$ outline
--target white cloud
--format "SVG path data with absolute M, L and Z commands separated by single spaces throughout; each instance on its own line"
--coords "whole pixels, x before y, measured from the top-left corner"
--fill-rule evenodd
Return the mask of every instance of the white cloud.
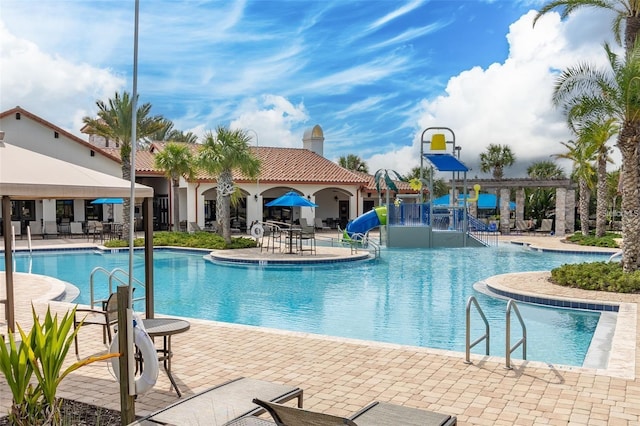
M 72 63 L 59 56 L 54 56 L 44 53 L 32 42 L 16 38 L 0 21 L 0 63 L 2 63 L 2 77 L 0 81 L 0 111 L 19 106 L 75 134 L 79 134 L 79 130 L 82 126 L 82 117 L 96 112 L 80 108 L 77 105 L 93 106 L 97 99 L 105 99 L 124 86 L 124 80 L 105 69 L 96 68 L 84 63 Z
M 288 100 L 281 96 L 273 95 L 263 95 L 259 101 L 253 100 L 247 100 L 233 115 L 239 117 L 230 123 L 230 127 L 235 128 L 252 129 L 256 133 L 260 146 L 289 147 L 301 147 L 301 140 L 304 126 L 309 118 L 303 104 L 294 105 Z
M 387 154 L 365 158 L 371 169 L 397 167 L 397 171 L 404 173 L 419 164 L 420 136 L 424 128 L 438 126 L 450 127 L 455 133 L 457 145 L 462 147 L 461 158 L 472 170 L 468 176 L 488 177 L 479 171 L 479 156 L 490 143 L 510 145 L 516 156 L 517 164 L 504 172 L 508 176 L 524 176 L 532 161 L 553 159 L 550 155 L 560 153 L 563 149 L 559 142 L 571 139 L 560 111 L 553 108 L 551 98 L 557 71 L 584 61 L 604 65 L 606 61 L 602 48 L 603 40 L 610 35 L 610 21 L 607 15 L 600 12 L 586 11 L 577 13 L 563 22 L 556 13 L 552 13 L 540 19 L 534 29 L 531 24 L 536 12 L 531 11 L 512 24 L 507 39 L 510 47 L 508 59 L 501 63 L 495 63 L 484 69 L 477 67 L 467 70 L 449 80 L 444 94 L 432 99 L 424 99 L 414 119 L 417 124 L 412 149 L 401 148 Z

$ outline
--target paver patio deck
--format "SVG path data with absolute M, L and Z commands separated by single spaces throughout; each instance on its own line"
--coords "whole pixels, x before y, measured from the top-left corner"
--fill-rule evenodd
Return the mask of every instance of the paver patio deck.
M 513 359 L 514 370 L 505 370 L 503 358 L 474 356 L 472 365 L 464 364 L 464 353 L 315 335 L 208 321 L 190 319 L 191 331 L 173 337 L 174 356 L 172 370 L 180 388 L 187 396 L 240 375 L 303 387 L 306 408 L 344 416 L 375 400 L 379 400 L 456 415 L 460 425 L 528 425 L 532 424 L 575 425 L 640 425 L 640 401 L 639 358 L 637 331 L 632 338 L 633 354 L 628 373 L 553 366 Z M 118 386 L 105 363 L 96 363 L 76 371 L 61 383 L 60 396 L 119 410 Z M 640 295 L 620 295 L 555 287 L 539 279 L 534 282 L 507 278 L 500 283 L 514 290 L 569 297 L 628 302 L 637 308 Z M 16 316 L 18 324 L 29 325 L 31 302 L 39 312 L 44 312 L 53 291 L 51 280 L 16 280 Z M 161 371 L 156 387 L 136 400 L 136 414 L 146 414 L 177 401 L 168 379 Z M 104 350 L 99 327 L 85 327 L 80 334 L 81 356 L 87 356 Z M 557 237 L 518 236 L 509 238 L 543 247 L 563 249 L 580 248 L 561 243 Z M 6 410 L 10 404 L 10 395 L 4 379 L 0 379 L 0 410 Z M 53 309 L 64 311 L 70 306 L 60 302 L 49 302 Z M 640 331 L 637 314 L 631 328 Z

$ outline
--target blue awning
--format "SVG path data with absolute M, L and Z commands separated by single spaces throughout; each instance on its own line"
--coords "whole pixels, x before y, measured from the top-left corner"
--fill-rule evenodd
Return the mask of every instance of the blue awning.
M 450 154 L 424 154 L 424 156 L 428 161 L 432 163 L 435 168 L 439 171 L 466 172 L 469 170 L 462 162 Z
M 497 197 L 493 194 L 480 194 L 478 198 L 477 205 L 477 209 L 497 209 Z M 450 195 L 444 195 L 433 200 L 434 206 L 448 206 L 450 202 Z M 515 211 L 516 203 L 511 201 L 509 203 L 509 209 Z M 464 198 L 463 195 L 459 195 L 458 205 L 462 206 Z

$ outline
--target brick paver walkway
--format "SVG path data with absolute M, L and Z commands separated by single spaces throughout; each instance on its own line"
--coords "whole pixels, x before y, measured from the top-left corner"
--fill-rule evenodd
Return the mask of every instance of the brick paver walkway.
M 624 301 L 635 308 L 627 328 L 633 328 L 631 361 L 626 372 L 549 366 L 514 359 L 514 370 L 504 369 L 504 359 L 474 356 L 471 366 L 464 363 L 464 354 L 430 349 L 345 339 L 190 319 L 192 326 L 188 332 L 173 337 L 174 358 L 173 372 L 185 396 L 238 376 L 246 376 L 299 386 L 305 390 L 305 407 L 338 415 L 350 414 L 374 399 L 456 415 L 460 425 L 529 425 L 533 424 L 572 425 L 640 425 L 640 382 L 638 378 L 637 307 L 640 295 L 617 295 L 558 288 L 538 277 L 534 280 L 496 279 L 503 285 L 517 291 L 591 299 Z M 119 409 L 118 385 L 103 362 L 84 367 L 70 375 L 61 385 L 60 396 Z M 48 304 L 41 295 L 51 292 L 51 281 L 35 282 L 16 278 L 16 316 L 19 324 L 29 324 L 31 298 L 37 310 L 42 313 Z M 156 387 L 136 400 L 137 414 L 149 413 L 177 400 L 166 376 L 161 372 Z M 100 327 L 85 327 L 80 334 L 81 356 L 87 356 L 103 350 Z M 567 247 L 555 237 L 522 237 L 514 238 L 549 247 Z M 3 378 L 0 382 L 0 409 L 6 410 L 10 403 L 10 395 Z M 52 301 L 51 306 L 57 310 L 66 310 L 69 305 Z

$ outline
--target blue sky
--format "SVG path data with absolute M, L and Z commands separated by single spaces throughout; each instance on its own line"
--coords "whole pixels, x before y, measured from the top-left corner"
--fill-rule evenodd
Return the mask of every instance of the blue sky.
M 532 161 L 549 159 L 550 154 L 563 152 L 559 142 L 570 138 L 561 115 L 551 107 L 550 97 L 557 71 L 582 61 L 603 63 L 602 42 L 610 37 L 611 17 L 605 13 L 586 10 L 563 22 L 555 12 L 545 17 L 533 28 L 531 20 L 542 3 L 538 0 L 330 1 L 176 1 L 140 0 L 140 20 L 138 88 L 141 101 L 153 104 L 152 112 L 172 120 L 179 129 L 200 135 L 220 124 L 255 130 L 260 145 L 300 147 L 304 130 L 318 123 L 325 133 L 324 155 L 333 161 L 346 154 L 357 154 L 367 162 L 372 172 L 383 167 L 404 173 L 419 164 L 420 136 L 426 127 L 441 126 L 453 128 L 463 161 L 472 167 L 471 177 L 487 177 L 479 171 L 478 157 L 489 143 L 508 144 L 516 154 L 517 164 L 505 174 L 520 177 Z M 95 115 L 95 100 L 111 98 L 116 91 L 131 90 L 134 1 L 33 0 L 29 1 L 0 0 L 0 111 L 18 105 L 78 135 L 83 115 Z

